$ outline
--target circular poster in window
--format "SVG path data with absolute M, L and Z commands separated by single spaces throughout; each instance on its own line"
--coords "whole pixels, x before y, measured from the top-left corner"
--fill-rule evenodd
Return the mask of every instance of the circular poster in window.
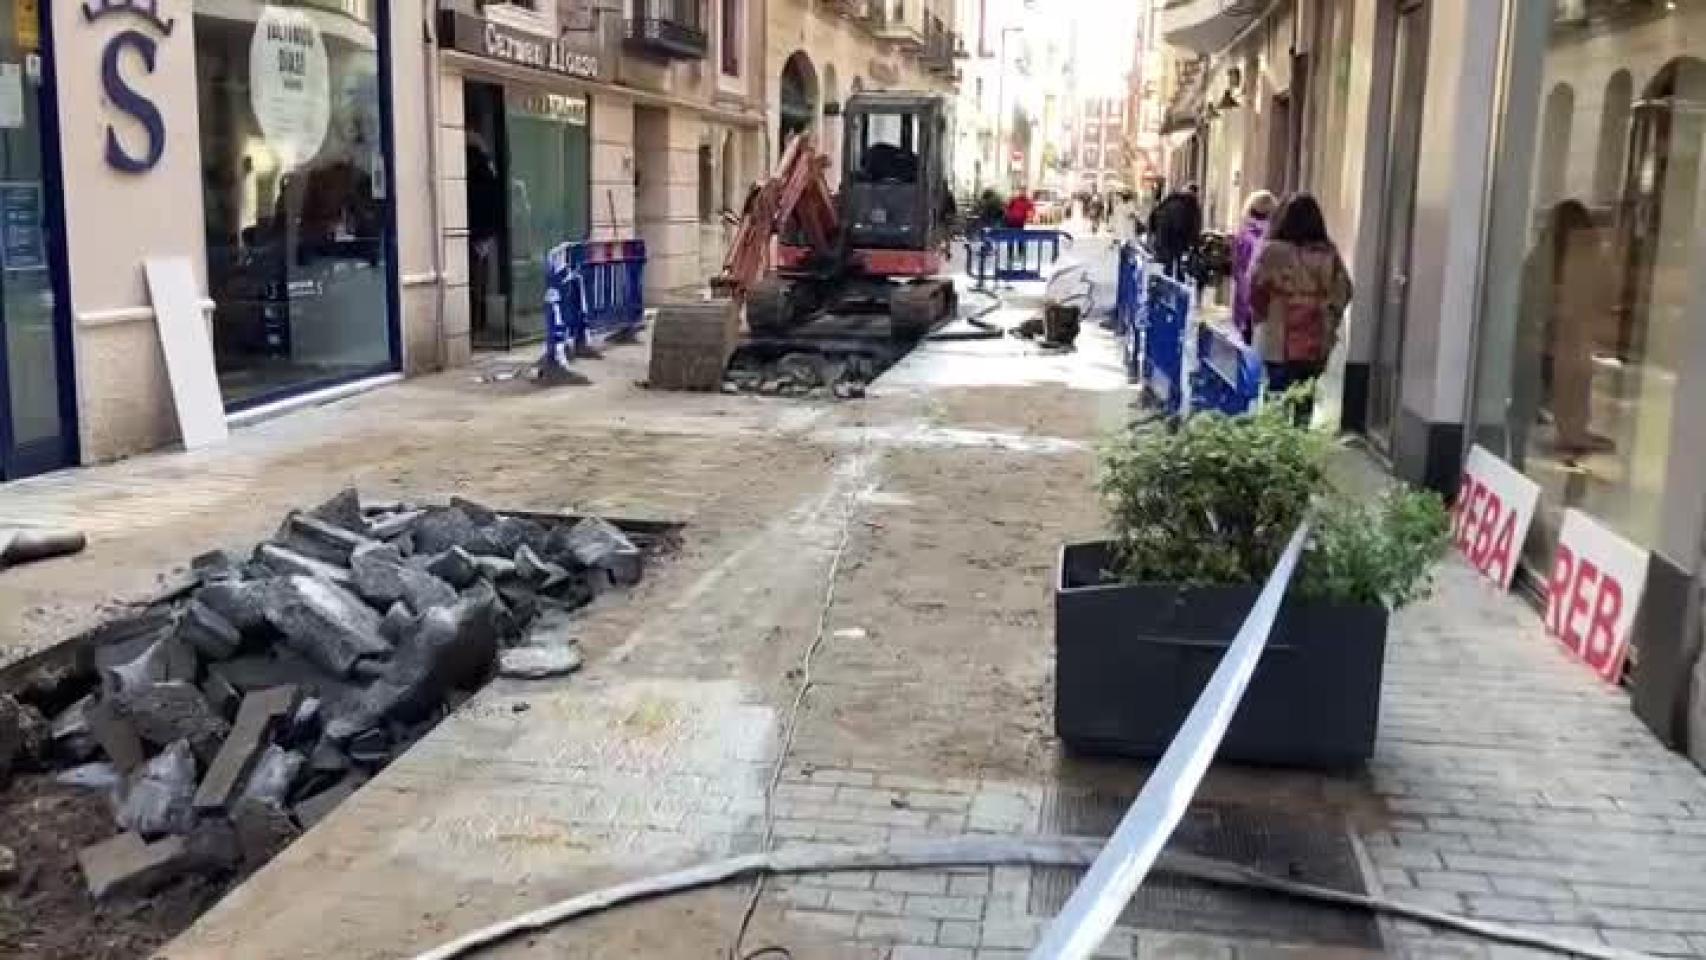
M 257 22 L 250 46 L 250 90 L 252 110 L 264 137 L 287 170 L 317 155 L 329 128 L 330 98 L 327 54 L 318 28 L 307 12 L 300 9 L 267 6 Z

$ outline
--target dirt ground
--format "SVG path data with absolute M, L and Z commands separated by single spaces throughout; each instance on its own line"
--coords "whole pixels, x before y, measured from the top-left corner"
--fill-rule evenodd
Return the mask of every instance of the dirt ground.
M 34 960 L 127 960 L 145 956 L 190 925 L 232 886 L 232 877 L 188 877 L 144 899 L 99 906 L 91 904 L 78 867 L 78 850 L 112 835 L 111 812 L 103 793 L 58 784 L 48 775 L 24 775 L 0 793 L 0 843 L 16 853 L 20 870 L 15 882 L 0 887 L 0 957 Z

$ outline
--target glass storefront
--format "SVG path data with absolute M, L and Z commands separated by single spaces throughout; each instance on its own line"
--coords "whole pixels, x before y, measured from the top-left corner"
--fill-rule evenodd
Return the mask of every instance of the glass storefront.
M 1545 6 L 1550 17 L 1515 29 L 1507 108 L 1495 181 L 1475 398 L 1476 438 L 1541 484 L 1543 495 L 1531 549 L 1547 557 L 1564 507 L 1579 507 L 1643 546 L 1658 547 L 1671 457 L 1700 457 L 1700 451 L 1674 449 L 1678 383 L 1706 375 L 1690 349 L 1693 324 L 1706 306 L 1696 288 L 1706 216 L 1700 189 L 1706 107 L 1706 4 L 1639 0 L 1577 0 Z
M 218 374 L 227 407 L 254 403 L 314 386 L 381 372 L 395 367 L 389 256 L 390 203 L 383 137 L 377 0 L 316 0 L 283 7 L 254 0 L 195 0 L 195 44 L 209 285 L 216 306 L 213 327 Z
M 584 96 L 547 93 L 474 81 L 465 84 L 466 148 L 473 338 L 477 347 L 501 349 L 544 338 L 544 328 L 545 256 L 556 244 L 587 239 L 591 227 L 589 201 L 591 154 L 588 100 Z
M 52 187 L 44 143 L 43 81 L 46 76 L 39 25 L 28 18 L 32 8 L 0 2 L 0 480 L 64 466 L 71 460 L 72 414 L 68 400 L 65 363 L 68 346 L 50 263 L 59 255 L 52 242 Z

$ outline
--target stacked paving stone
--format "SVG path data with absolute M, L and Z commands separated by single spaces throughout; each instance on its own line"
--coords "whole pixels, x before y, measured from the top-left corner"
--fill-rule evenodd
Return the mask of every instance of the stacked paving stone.
M 752 353 L 737 354 L 724 378 L 724 391 L 728 393 L 756 393 L 773 396 L 802 397 L 817 399 L 857 399 L 865 396 L 867 384 L 879 371 L 879 364 L 871 358 L 857 354 L 838 356 L 802 352 L 786 353 L 772 362 L 765 362 Z
M 364 507 L 352 489 L 317 508 L 288 515 L 276 534 L 246 558 L 220 550 L 193 559 L 193 583 L 173 600 L 105 625 L 89 639 L 98 684 L 54 717 L 35 748 L 72 767 L 60 779 L 109 789 L 120 834 L 81 852 L 80 861 L 91 892 L 98 897 L 143 893 L 187 871 L 251 869 L 269 859 L 437 723 L 497 671 L 534 678 L 569 672 L 581 662 L 572 644 L 529 640 L 534 622 L 582 607 L 602 590 L 634 584 L 641 575 L 643 552 L 617 527 L 596 517 L 576 520 L 504 515 L 463 499 L 424 509 L 402 504 Z

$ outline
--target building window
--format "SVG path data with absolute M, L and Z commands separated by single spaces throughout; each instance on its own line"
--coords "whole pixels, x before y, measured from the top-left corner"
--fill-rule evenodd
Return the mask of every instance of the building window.
M 720 62 L 722 75 L 729 77 L 739 77 L 741 68 L 741 40 L 743 31 L 742 16 L 742 0 L 720 0 Z
M 714 193 L 715 174 L 713 157 L 714 153 L 712 145 L 708 142 L 700 144 L 698 152 L 698 211 L 700 222 L 706 224 L 713 223 L 715 210 Z
M 390 192 L 381 121 L 381 62 L 373 0 L 346 0 L 336 15 L 311 7 L 282 7 L 255 0 L 197 0 L 194 27 L 208 280 L 215 307 L 213 327 L 217 372 L 227 406 L 249 404 L 316 385 L 377 373 L 395 366 L 390 297 Z

